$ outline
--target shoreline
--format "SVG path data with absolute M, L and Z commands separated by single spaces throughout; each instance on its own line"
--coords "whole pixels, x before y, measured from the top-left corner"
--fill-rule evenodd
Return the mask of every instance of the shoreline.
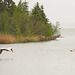
M 0 34 L 0 44 L 7 44 L 20 43 L 25 43 L 34 42 L 38 42 L 49 41 L 54 40 L 59 37 L 61 36 L 59 35 L 56 36 L 52 35 L 48 37 L 43 36 L 41 35 L 29 36 L 15 36 L 8 34 Z

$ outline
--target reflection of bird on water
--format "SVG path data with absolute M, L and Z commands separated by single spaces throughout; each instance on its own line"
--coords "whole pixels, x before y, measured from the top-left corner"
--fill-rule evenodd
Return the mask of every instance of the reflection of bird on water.
M 75 51 L 75 49 L 73 49 L 69 51 L 71 51 L 71 52 Z
M 0 49 L 0 53 L 1 55 L 2 51 L 6 51 L 13 52 L 12 48 L 2 48 Z

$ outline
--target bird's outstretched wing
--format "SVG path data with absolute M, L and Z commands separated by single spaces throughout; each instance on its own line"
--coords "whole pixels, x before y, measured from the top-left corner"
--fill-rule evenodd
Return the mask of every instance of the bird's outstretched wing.
M 0 54 L 1 54 L 3 50 L 1 48 L 0 50 Z

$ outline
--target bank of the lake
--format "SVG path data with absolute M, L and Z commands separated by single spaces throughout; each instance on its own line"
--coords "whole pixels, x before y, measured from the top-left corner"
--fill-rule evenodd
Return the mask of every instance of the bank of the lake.
M 6 34 L 0 34 L 0 44 L 5 44 L 18 43 L 22 43 L 33 42 L 46 41 L 54 40 L 58 37 L 61 35 L 56 36 L 52 35 L 53 36 L 46 37 L 41 35 L 31 36 L 17 36 Z

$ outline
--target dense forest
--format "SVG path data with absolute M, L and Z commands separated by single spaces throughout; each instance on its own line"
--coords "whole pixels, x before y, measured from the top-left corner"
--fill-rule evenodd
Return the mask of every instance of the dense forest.
M 61 35 L 59 33 L 59 22 L 56 22 L 56 25 L 53 25 L 50 21 L 49 23 L 49 19 L 45 16 L 47 15 L 45 14 L 43 5 L 39 5 L 39 2 L 36 3 L 36 4 L 30 12 L 29 9 L 28 3 L 27 1 L 23 2 L 22 1 L 22 0 L 19 1 L 18 5 L 17 6 L 13 0 L 0 0 L 0 34 L 5 34 L 5 35 L 7 34 L 17 36 L 22 36 L 26 37 L 29 36 L 29 37 L 36 36 L 44 36 L 45 38 L 48 37 L 53 36 L 57 36 Z

